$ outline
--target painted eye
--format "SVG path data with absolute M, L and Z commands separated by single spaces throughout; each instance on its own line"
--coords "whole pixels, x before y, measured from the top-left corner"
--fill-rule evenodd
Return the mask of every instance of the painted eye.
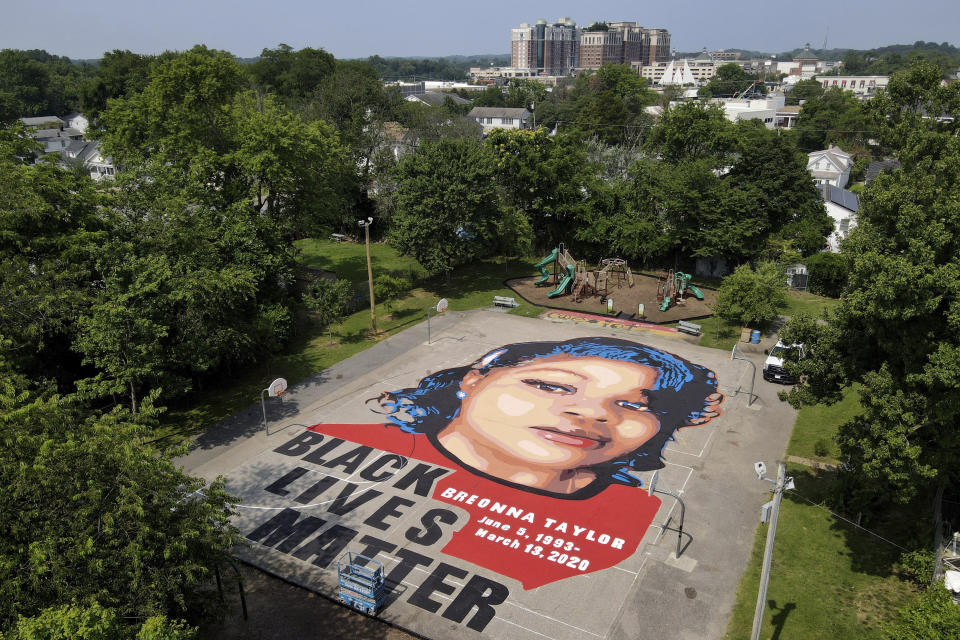
M 537 379 L 523 379 L 523 383 L 549 393 L 560 394 L 570 394 L 576 392 L 573 388 Z
M 634 411 L 640 411 L 645 412 L 650 410 L 648 405 L 639 403 L 622 400 L 615 402 L 618 406 Z

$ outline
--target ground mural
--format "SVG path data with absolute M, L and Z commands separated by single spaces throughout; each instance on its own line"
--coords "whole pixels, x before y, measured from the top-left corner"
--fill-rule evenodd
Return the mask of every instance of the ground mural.
M 678 429 L 705 425 L 723 413 L 714 371 L 667 352 L 626 339 L 590 337 L 556 342 L 523 342 L 495 348 L 474 362 L 427 375 L 414 387 L 382 392 L 363 399 L 377 416 L 376 424 L 314 424 L 231 475 L 230 487 L 245 503 L 237 523 L 256 552 L 272 557 L 279 554 L 302 570 L 320 571 L 327 590 L 336 584 L 336 560 L 348 549 L 386 563 L 387 611 L 399 601 L 492 637 L 489 626 L 506 600 L 527 593 L 532 601 L 540 597 L 558 611 L 578 612 L 577 590 L 563 586 L 601 573 L 606 588 L 626 592 L 629 578 L 608 570 L 629 566 L 661 503 L 644 489 L 637 474 L 662 467 L 661 454 Z

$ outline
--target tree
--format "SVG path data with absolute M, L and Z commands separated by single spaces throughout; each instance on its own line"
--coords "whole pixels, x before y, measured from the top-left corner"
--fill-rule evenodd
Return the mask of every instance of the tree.
M 448 273 L 457 266 L 475 258 L 490 255 L 509 241 L 526 236 L 518 218 L 500 210 L 496 189 L 493 157 L 489 148 L 476 141 L 465 139 L 454 139 L 422 144 L 417 153 L 406 156 L 398 169 L 397 209 L 390 234 L 391 241 L 402 254 L 414 256 L 430 273 Z
M 652 123 L 652 118 L 645 112 L 645 107 L 657 103 L 658 96 L 648 89 L 646 80 L 638 76 L 629 65 L 605 64 L 594 73 L 585 73 L 578 76 L 571 90 L 566 95 L 573 103 L 565 109 L 561 109 L 561 114 L 566 111 L 565 117 L 573 122 L 574 130 L 585 136 L 593 136 L 608 144 L 632 144 L 642 139 Z M 562 99 L 566 96 L 559 92 L 556 99 Z
M 246 68 L 258 87 L 274 93 L 282 99 L 301 101 L 311 96 L 320 86 L 322 82 L 334 72 L 336 62 L 334 57 L 322 49 L 305 48 L 295 51 L 288 45 L 282 43 L 275 49 L 263 48 L 258 60 Z
M 353 291 L 351 284 L 345 280 L 337 280 L 332 282 L 321 277 L 315 280 L 309 291 L 304 297 L 305 306 L 314 313 L 317 320 L 321 326 L 327 326 L 342 319 L 348 312 L 352 303 Z
M 7 635 L 10 640 L 191 640 L 197 636 L 195 630 L 180 622 L 171 622 L 163 616 L 150 616 L 139 626 L 125 624 L 120 620 L 115 610 L 104 608 L 94 601 L 89 607 L 72 604 L 47 608 L 34 617 L 21 617 Z
M 306 122 L 274 99 L 242 90 L 242 71 L 231 55 L 199 46 L 184 53 L 172 55 L 154 65 L 144 92 L 113 101 L 102 116 L 107 130 L 103 146 L 130 170 L 139 169 L 150 179 L 186 195 L 191 201 L 222 209 L 244 201 L 258 213 L 265 211 L 290 239 L 338 224 L 355 177 L 354 165 L 333 129 L 323 122 Z
M 740 213 L 759 224 L 758 236 L 772 236 L 789 241 L 793 248 L 807 256 L 824 249 L 827 235 L 833 231 L 833 224 L 806 168 L 807 158 L 796 150 L 791 140 L 758 127 L 758 138 L 746 137 L 742 139 L 740 156 L 724 179 L 729 185 L 745 194 L 747 210 Z
M 105 53 L 98 63 L 94 76 L 84 84 L 81 97 L 81 105 L 86 117 L 95 118 L 105 108 L 109 100 L 140 92 L 145 88 L 150 76 L 150 68 L 154 61 L 154 57 L 134 53 L 128 50 L 115 50 Z
M 843 255 L 830 252 L 820 252 L 807 257 L 804 261 L 809 273 L 809 289 L 812 293 L 837 298 L 841 295 L 849 276 L 849 267 L 847 258 Z
M 852 150 L 856 147 L 864 148 L 876 129 L 872 121 L 867 118 L 862 105 L 853 94 L 832 86 L 820 96 L 811 96 L 803 106 L 799 114 L 795 128 L 799 148 L 806 152 L 824 149 L 829 144 L 836 144 L 848 150 Z
M 509 86 L 503 103 L 506 107 L 531 109 L 531 105 L 537 104 L 546 100 L 548 93 L 545 85 L 541 82 L 535 80 L 525 79 L 513 79 Z
M 705 97 L 730 97 L 753 87 L 753 90 L 761 94 L 765 94 L 766 90 L 762 82 L 758 81 L 758 77 L 749 75 L 739 64 L 729 63 L 718 67 L 715 74 L 703 88 Z
M 503 91 L 500 87 L 492 86 L 486 89 L 477 96 L 473 102 L 474 106 L 487 107 L 505 107 L 506 103 Z
M 579 211 L 585 206 L 584 186 L 589 176 L 586 160 L 578 140 L 570 136 L 552 136 L 544 129 L 532 130 L 496 130 L 487 137 L 485 144 L 493 152 L 497 182 L 502 189 L 503 200 L 506 205 L 515 208 L 527 218 L 540 247 L 551 247 L 569 237 Z
M 798 81 L 790 90 L 786 98 L 786 105 L 798 105 L 803 101 L 808 101 L 812 99 L 821 97 L 824 93 L 824 89 L 820 81 L 813 78 Z
M 714 306 L 714 312 L 726 320 L 747 326 L 764 327 L 774 320 L 788 302 L 785 276 L 781 268 L 776 264 L 769 262 L 760 262 L 755 270 L 748 265 L 742 265 L 724 279 L 718 291 Z
M 274 352 L 290 334 L 293 251 L 275 224 L 243 201 L 225 208 L 193 205 L 185 196 L 178 196 L 162 178 L 145 185 L 138 177 L 122 176 L 112 194 L 112 207 L 127 214 L 115 218 L 110 238 L 97 249 L 95 268 L 100 277 L 91 306 L 74 321 L 78 332 L 72 346 L 97 372 L 80 383 L 86 393 L 101 395 L 122 393 L 129 399 L 132 412 L 137 410 L 139 399 L 160 386 L 168 397 L 189 391 L 207 377 Z
M 374 287 L 375 297 L 377 301 L 385 304 L 389 312 L 392 302 L 404 296 L 411 289 L 411 283 L 405 279 L 397 277 L 385 273 L 379 275 L 374 281 Z
M 95 260 L 98 249 L 106 239 L 109 225 L 97 208 L 98 197 L 89 176 L 78 176 L 65 171 L 53 163 L 26 164 L 20 159 L 29 154 L 35 144 L 23 134 L 22 126 L 0 130 L 0 241 L 0 305 L 5 311 L 0 314 L 0 332 L 16 345 L 11 357 L 17 369 L 31 376 L 70 379 L 75 376 L 80 363 L 69 348 L 75 333 L 75 318 L 88 308 L 95 289 L 90 283 L 96 279 Z
M 725 166 L 729 157 L 736 149 L 735 126 L 727 120 L 722 109 L 718 105 L 695 102 L 683 102 L 665 109 L 657 123 L 650 131 L 646 144 L 648 150 L 659 155 L 664 161 L 675 164 L 683 160 L 709 159 L 718 167 Z
M 93 600 L 123 620 L 141 620 L 157 614 L 179 619 L 216 605 L 215 591 L 209 588 L 212 570 L 227 557 L 240 535 L 229 523 L 234 502 L 224 491 L 221 481 L 208 485 L 177 470 L 172 459 L 177 451 L 160 451 L 142 443 L 156 412 L 147 401 L 136 423 L 124 409 L 97 415 L 72 397 L 33 393 L 2 378 L 0 384 L 0 501 L 6 506 L 0 513 L 0 617 L 0 625 L 9 625 L 21 617 L 44 616 L 44 609 Z
M 894 149 L 901 162 L 901 170 L 877 177 L 864 191 L 856 227 L 842 248 L 851 271 L 838 308 L 825 325 L 801 317 L 784 329 L 790 340 L 811 344 L 811 356 L 797 364 L 797 372 L 808 375 L 807 382 L 790 392 L 794 404 L 837 400 L 844 386 L 860 381 L 864 414 L 841 426 L 837 438 L 849 468 L 880 505 L 886 500 L 906 501 L 916 496 L 935 497 L 958 479 L 957 462 L 960 457 L 960 437 L 955 425 L 960 417 L 960 334 L 955 330 L 960 324 L 960 174 L 956 169 L 960 160 L 960 86 L 941 87 L 937 68 L 921 63 L 891 78 L 889 91 L 877 97 L 869 110 L 883 124 L 882 142 Z M 948 118 L 930 118 L 934 112 Z

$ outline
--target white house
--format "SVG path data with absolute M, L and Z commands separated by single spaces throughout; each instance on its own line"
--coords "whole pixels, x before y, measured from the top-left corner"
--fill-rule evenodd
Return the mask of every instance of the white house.
M 84 135 L 89 127 L 89 120 L 81 113 L 77 112 L 73 112 L 62 117 L 62 120 L 65 126 L 79 131 Z
M 484 135 L 497 128 L 508 129 L 528 129 L 528 121 L 532 114 L 526 108 L 474 107 L 466 116 L 474 120 L 482 126 Z
M 857 195 L 847 190 L 824 183 L 821 188 L 821 194 L 825 204 L 827 212 L 834 221 L 834 233 L 827 238 L 828 249 L 833 252 L 839 252 L 839 246 L 841 241 L 846 238 L 849 232 L 857 223 L 857 215 L 859 207 L 859 199 Z
M 854 162 L 851 155 L 832 145 L 828 149 L 816 151 L 807 154 L 809 158 L 807 168 L 817 185 L 826 184 L 842 189 L 847 185 Z
M 89 168 L 91 178 L 98 181 L 107 177 L 112 178 L 116 171 L 111 157 L 103 155 L 99 141 L 92 141 L 74 140 L 61 153 L 61 157 L 81 164 Z

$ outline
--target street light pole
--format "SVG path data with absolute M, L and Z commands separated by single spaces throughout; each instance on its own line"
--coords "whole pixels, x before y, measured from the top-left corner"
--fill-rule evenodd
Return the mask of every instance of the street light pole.
M 759 478 L 775 484 L 774 496 L 764 553 L 760 583 L 751 636 L 751 640 L 758 640 L 762 625 L 764 610 L 766 602 L 767 591 L 771 570 L 772 557 L 780 506 L 783 492 L 793 488 L 793 477 L 786 477 L 786 470 L 784 462 L 778 461 L 777 481 L 762 477 L 762 472 L 758 471 Z
M 365 235 L 366 260 L 367 264 L 370 306 L 372 331 L 375 335 L 377 332 L 375 308 L 374 289 L 372 273 L 372 268 L 370 250 L 370 245 L 369 226 L 372 224 L 373 218 L 369 216 L 366 221 L 361 220 L 357 223 L 364 229 Z

